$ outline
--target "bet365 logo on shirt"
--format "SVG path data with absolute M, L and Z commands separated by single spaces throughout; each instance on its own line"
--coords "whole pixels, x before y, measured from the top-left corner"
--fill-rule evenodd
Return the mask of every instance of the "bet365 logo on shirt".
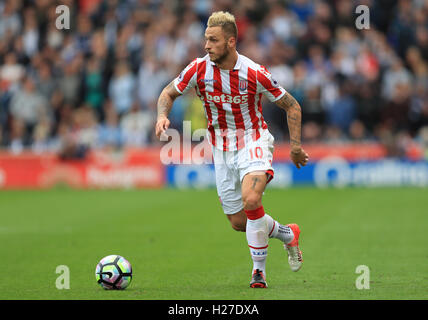
M 211 94 L 207 92 L 206 93 L 206 100 L 210 102 L 220 103 L 243 104 L 248 102 L 248 94 L 244 95 L 239 95 L 219 94 Z

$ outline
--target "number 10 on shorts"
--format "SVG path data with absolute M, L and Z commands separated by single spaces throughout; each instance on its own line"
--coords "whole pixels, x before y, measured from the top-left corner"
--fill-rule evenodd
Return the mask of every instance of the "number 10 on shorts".
M 258 146 L 254 148 L 250 148 L 249 151 L 250 156 L 250 160 L 258 159 L 262 159 L 263 157 L 263 151 L 261 147 L 259 146 Z

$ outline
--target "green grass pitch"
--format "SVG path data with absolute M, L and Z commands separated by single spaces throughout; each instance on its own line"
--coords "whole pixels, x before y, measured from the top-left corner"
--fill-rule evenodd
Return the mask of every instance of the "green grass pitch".
M 244 233 L 233 231 L 222 211 L 215 190 L 91 190 L 54 189 L 47 191 L 0 191 L 0 250 L 2 261 L 0 288 L 0 299 L 146 299 L 150 300 L 237 299 L 428 299 L 428 190 L 421 188 L 370 188 L 322 189 L 301 187 L 281 190 L 268 188 L 263 199 L 265 211 L 283 224 L 295 222 L 301 226 L 301 245 L 304 261 L 302 269 L 297 274 L 290 271 L 282 244 L 276 239 L 270 239 L 267 266 L 268 289 L 249 289 L 249 283 L 252 264 Z M 119 254 L 129 260 L 133 267 L 133 281 L 125 291 L 104 291 L 95 281 L 95 267 L 99 260 L 110 254 Z M 367 265 L 370 271 L 370 290 L 358 290 L 355 285 L 358 275 L 355 268 L 360 265 Z M 58 290 L 55 285 L 58 275 L 55 271 L 58 265 L 67 265 L 70 271 L 70 289 Z

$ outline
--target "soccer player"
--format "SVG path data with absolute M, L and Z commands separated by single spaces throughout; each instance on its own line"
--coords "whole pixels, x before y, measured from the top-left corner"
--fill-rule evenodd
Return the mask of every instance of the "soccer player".
M 261 103 L 262 94 L 286 111 L 290 137 L 291 150 L 290 157 L 297 168 L 307 165 L 308 156 L 301 146 L 301 108 L 297 101 L 274 80 L 266 68 L 239 54 L 236 49 L 237 28 L 234 16 L 227 12 L 220 11 L 212 14 L 209 18 L 205 34 L 205 48 L 207 55 L 192 61 L 161 93 L 157 103 L 158 115 L 155 130 L 158 138 L 164 135 L 170 124 L 168 117 L 175 99 L 186 92 L 191 88 L 195 88 L 196 92 L 203 102 L 206 116 L 208 121 L 207 138 L 212 146 L 218 196 L 224 211 L 233 229 L 245 232 L 253 263 L 250 285 L 253 288 L 266 288 L 266 263 L 268 243 L 268 238 L 276 238 L 282 241 L 288 254 L 288 261 L 292 271 L 298 271 L 302 265 L 302 254 L 299 248 L 299 238 L 300 230 L 297 224 L 282 225 L 265 213 L 262 203 L 262 196 L 267 184 L 274 176 L 272 165 L 274 139 L 268 130 L 267 125 L 263 118 Z

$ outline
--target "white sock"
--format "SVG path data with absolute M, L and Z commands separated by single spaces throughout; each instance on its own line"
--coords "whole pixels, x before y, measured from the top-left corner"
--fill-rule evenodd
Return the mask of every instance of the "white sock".
M 291 228 L 287 226 L 282 225 L 273 219 L 272 217 L 265 213 L 265 216 L 267 220 L 268 228 L 268 232 L 269 238 L 275 238 L 280 240 L 286 244 L 290 243 L 293 239 L 294 238 L 294 234 Z
M 258 269 L 262 271 L 266 276 L 266 262 L 268 247 L 268 225 L 266 215 L 258 219 L 254 220 L 247 219 L 246 232 L 246 236 L 249 247 L 250 252 L 253 262 L 253 270 Z

